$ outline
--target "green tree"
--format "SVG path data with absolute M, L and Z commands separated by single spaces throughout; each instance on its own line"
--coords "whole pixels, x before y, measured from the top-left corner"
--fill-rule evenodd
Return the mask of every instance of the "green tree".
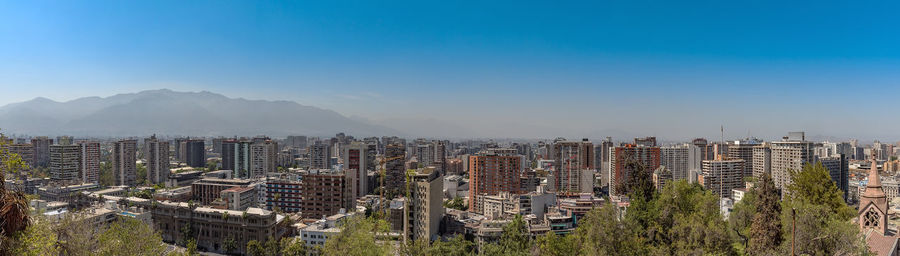
M 139 184 L 144 185 L 149 184 L 150 180 L 147 180 L 147 167 L 142 163 L 138 163 L 136 167 L 136 183 Z
M 58 235 L 58 243 L 61 253 L 67 255 L 91 255 L 94 250 L 99 246 L 98 241 L 99 235 L 105 231 L 105 228 L 95 228 L 89 221 L 85 221 L 86 215 L 81 212 L 71 212 L 61 219 L 53 226 L 53 231 Z
M 231 253 L 238 249 L 238 244 L 234 236 L 235 235 L 229 234 L 225 239 L 223 242 L 223 249 L 224 249 L 226 253 Z
M 579 221 L 579 225 L 573 234 L 573 239 L 580 251 L 579 255 L 646 255 L 647 251 L 643 244 L 643 240 L 636 228 L 636 224 L 628 222 L 627 220 L 620 220 L 620 215 L 618 210 L 615 205 L 608 203 L 600 207 L 592 210 L 586 214 L 586 216 Z
M 98 244 L 100 245 L 95 252 L 95 255 L 162 255 L 165 250 L 165 246 L 162 241 L 161 235 L 157 232 L 154 232 L 151 227 L 137 220 L 128 218 L 125 218 L 112 223 L 110 227 L 98 237 Z
M 730 255 L 736 254 L 733 247 L 731 238 L 728 234 L 727 224 L 721 215 L 719 209 L 719 196 L 709 191 L 705 190 L 698 184 L 691 184 L 684 180 L 680 180 L 671 183 L 662 190 L 655 204 L 658 208 L 653 224 L 649 230 L 645 231 L 651 244 L 658 253 L 677 255 L 697 255 L 701 254 Z
M 446 242 L 440 240 L 436 240 L 428 250 L 428 255 L 456 256 L 465 256 L 474 254 L 474 243 L 465 239 L 462 235 L 458 235 Z
M 399 255 L 406 256 L 426 256 L 428 251 L 429 244 L 422 240 L 410 240 L 405 243 L 401 243 L 399 250 Z
M 849 221 L 854 215 L 854 211 L 844 203 L 841 193 L 830 178 L 824 166 L 820 164 L 812 165 L 807 164 L 799 171 L 792 172 L 792 183 L 787 187 L 788 199 L 782 202 L 783 211 L 781 217 L 785 241 L 794 241 L 797 254 L 822 255 L 865 255 L 870 254 L 863 238 L 859 233 L 859 228 Z M 790 251 L 791 243 L 782 243 L 782 249 L 785 254 Z M 796 234 L 792 231 L 796 227 Z
M 198 255 L 197 246 L 197 240 L 192 238 L 188 240 L 186 247 L 186 254 L 189 256 L 191 256 Z
M 484 254 L 489 255 L 529 255 L 530 251 L 533 246 L 528 229 L 527 224 L 523 219 L 521 215 L 516 215 L 511 222 L 504 226 L 502 234 L 499 240 L 495 243 L 484 244 Z
M 290 238 L 282 238 L 280 242 L 281 242 L 281 256 L 306 256 L 309 252 L 308 248 L 302 240 Z
M 100 167 L 100 178 L 99 176 L 100 185 L 106 187 L 115 185 L 115 181 L 111 163 L 107 162 L 101 162 Z
M 266 251 L 263 244 L 256 240 L 252 240 L 247 243 L 246 247 L 246 251 L 248 255 L 253 256 L 264 256 L 266 255 Z
M 735 241 L 737 249 L 741 252 L 746 252 L 750 238 L 751 231 L 751 227 L 756 210 L 756 189 L 751 189 L 745 193 L 742 199 L 734 205 L 734 207 L 728 218 L 728 226 Z
M 18 154 L 10 153 L 8 144 L 11 142 L 6 136 L 0 133 L 0 165 L 0 196 L 0 230 L 0 253 L 8 254 L 9 244 L 12 244 L 11 238 L 18 232 L 26 230 L 31 220 L 27 203 L 26 195 L 16 186 L 7 189 L 5 181 L 7 174 L 13 174 L 11 179 L 16 180 L 16 174 L 21 174 L 27 167 L 24 162 Z
M 204 170 L 208 172 L 211 171 L 217 171 L 218 169 L 218 164 L 219 162 L 215 160 L 211 160 L 206 162 L 206 170 Z
M 4 255 L 39 256 L 54 256 L 60 254 L 60 249 L 57 243 L 57 234 L 52 230 L 52 226 L 49 220 L 43 219 L 37 219 L 24 230 L 16 233 L 14 237 L 6 242 L 4 247 L 7 247 L 7 251 Z
M 341 232 L 329 238 L 322 249 L 322 253 L 327 256 L 350 256 L 373 255 L 390 255 L 391 249 L 390 244 L 377 241 L 376 233 L 383 233 L 388 231 L 388 225 L 383 221 L 370 218 L 364 218 L 361 216 L 353 216 L 343 221 L 341 228 Z
M 781 210 L 780 197 L 777 189 L 772 179 L 768 174 L 764 174 L 754 189 L 755 196 L 754 207 L 755 212 L 753 216 L 750 231 L 750 236 L 747 251 L 749 255 L 769 255 L 774 253 L 782 242 L 782 229 L 780 219 Z
M 828 173 L 828 170 L 819 162 L 814 165 L 810 164 L 805 164 L 801 171 L 792 171 L 791 174 L 792 183 L 787 186 L 789 199 L 793 201 L 801 201 L 809 204 L 826 206 L 827 208 L 835 217 L 848 220 L 855 216 L 855 212 L 851 207 L 847 206 L 843 198 L 843 192 L 836 186 Z
M 452 199 L 444 202 L 443 204 L 445 208 L 449 208 L 464 211 L 468 210 L 468 205 L 463 198 L 459 197 Z
M 540 255 L 559 256 L 568 256 L 577 255 L 578 249 L 572 236 L 558 236 L 554 231 L 550 231 L 545 234 L 540 236 L 536 240 L 536 245 Z

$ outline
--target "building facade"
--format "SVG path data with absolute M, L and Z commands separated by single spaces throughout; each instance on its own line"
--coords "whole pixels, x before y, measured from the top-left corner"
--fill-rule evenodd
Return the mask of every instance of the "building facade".
M 744 187 L 744 166 L 745 160 L 741 159 L 720 159 L 718 160 L 706 160 L 702 162 L 702 168 L 701 172 L 698 176 L 699 183 L 706 189 L 724 198 L 731 198 L 733 189 Z
M 119 186 L 132 186 L 136 185 L 136 140 L 121 140 L 114 143 L 112 154 L 112 161 L 115 184 Z
M 801 170 L 804 165 L 814 161 L 814 142 L 806 141 L 804 132 L 792 132 L 780 141 L 771 142 L 771 172 L 773 180 L 777 188 L 782 190 L 792 183 L 790 174 L 792 170 L 797 171 Z
M 80 145 L 65 144 L 67 145 L 50 145 L 50 173 L 51 179 L 68 183 L 80 183 L 81 177 L 79 172 L 80 162 Z
M 612 155 L 610 165 L 610 195 L 627 195 L 632 190 L 628 186 L 629 181 L 637 171 L 643 171 L 647 177 L 652 177 L 652 172 L 661 166 L 661 151 L 659 147 L 653 147 L 639 146 L 632 144 L 626 144 L 615 148 L 611 153 Z
M 169 157 L 169 146 L 168 142 L 158 140 L 155 135 L 145 140 L 144 149 L 145 149 L 144 156 L 146 160 L 147 176 L 147 181 L 153 184 L 158 184 L 166 182 L 170 174 Z
M 222 157 L 221 170 L 230 170 L 233 172 L 232 176 L 240 178 L 249 178 L 250 162 L 250 142 L 239 140 L 227 140 L 222 142 Z
M 588 193 L 593 191 L 595 166 L 594 161 L 593 144 L 585 138 L 581 142 L 562 141 L 558 141 L 553 144 L 551 154 L 555 163 L 548 179 L 548 184 L 551 191 L 570 193 Z
M 93 141 L 84 141 L 78 143 L 80 154 L 80 172 L 82 183 L 92 183 L 99 184 L 101 150 L 100 143 Z
M 524 169 L 522 165 L 524 161 L 523 156 L 511 153 L 504 153 L 503 151 L 487 150 L 480 153 L 468 157 L 469 171 L 469 210 L 478 213 L 483 212 L 476 203 L 479 197 L 497 195 L 502 192 L 517 193 L 521 193 L 521 177 Z

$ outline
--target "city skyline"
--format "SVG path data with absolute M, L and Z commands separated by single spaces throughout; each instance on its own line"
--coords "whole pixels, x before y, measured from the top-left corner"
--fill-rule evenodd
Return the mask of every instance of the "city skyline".
M 331 110 L 352 118 L 406 124 L 429 122 L 458 125 L 474 131 L 473 137 L 601 136 L 623 130 L 635 136 L 653 135 L 663 138 L 713 137 L 724 124 L 728 133 L 778 139 L 785 131 L 804 130 L 810 134 L 843 138 L 898 140 L 890 128 L 900 125 L 891 106 L 900 91 L 900 61 L 898 26 L 891 12 L 897 3 L 881 3 L 863 6 L 810 5 L 778 2 L 681 4 L 649 3 L 576 3 L 548 6 L 531 3 L 430 3 L 408 2 L 382 3 L 294 3 L 260 4 L 198 2 L 177 4 L 162 2 L 129 4 L 114 2 L 101 3 L 35 2 L 12 3 L 0 13 L 0 56 L 8 61 L 0 64 L 0 83 L 7 89 L 0 97 L 0 106 L 40 97 L 61 101 L 163 88 L 181 91 L 210 91 L 247 99 L 287 100 Z M 862 126 L 877 119 L 882 126 Z

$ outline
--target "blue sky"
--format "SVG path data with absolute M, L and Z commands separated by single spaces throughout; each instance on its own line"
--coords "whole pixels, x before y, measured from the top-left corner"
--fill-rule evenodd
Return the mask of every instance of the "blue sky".
M 524 136 L 598 136 L 619 131 L 677 139 L 718 134 L 720 124 L 737 134 L 774 138 L 794 129 L 810 133 L 843 137 L 897 139 L 897 100 L 900 96 L 900 16 L 897 2 L 676 1 L 587 1 L 583 2 L 483 1 L 269 1 L 8 1 L 0 9 L 0 86 L 7 89 L 0 96 L 0 105 L 41 96 L 61 100 L 162 88 L 186 91 L 208 90 L 234 97 L 291 100 L 373 120 L 431 118 L 463 125 L 484 135 L 520 134 Z

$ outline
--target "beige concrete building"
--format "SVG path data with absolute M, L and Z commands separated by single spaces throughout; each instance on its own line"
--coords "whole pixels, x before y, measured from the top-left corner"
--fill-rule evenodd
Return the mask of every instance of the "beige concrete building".
M 66 183 L 81 183 L 79 170 L 80 164 L 80 146 L 68 144 L 69 145 L 50 145 L 50 177 L 55 181 L 60 181 Z
M 132 186 L 136 185 L 136 140 L 121 140 L 114 143 L 111 157 L 112 161 L 115 184 L 118 185 Z
M 594 148 L 592 143 L 587 138 L 580 141 L 557 141 L 552 145 L 551 156 L 553 160 L 555 160 L 553 168 L 548 179 L 548 183 L 550 191 L 570 193 L 589 193 L 593 191 L 595 166 L 594 161 Z
M 101 155 L 99 142 L 91 141 L 84 141 L 78 143 L 80 151 L 80 167 L 79 167 L 82 183 L 95 183 L 99 184 L 100 168 L 100 159 Z
M 789 136 L 784 137 L 781 141 L 776 141 L 771 143 L 771 171 L 772 177 L 777 188 L 782 190 L 792 183 L 790 173 L 792 170 L 797 171 L 801 170 L 804 165 L 814 161 L 814 143 L 806 140 L 803 132 L 791 132 Z
M 147 180 L 152 184 L 158 184 L 166 182 L 170 174 L 169 157 L 169 146 L 168 142 L 158 140 L 155 135 L 145 140 L 144 150 L 145 148 L 144 157 L 146 158 Z
M 764 143 L 764 144 L 753 147 L 753 177 L 757 178 L 757 179 L 761 178 L 763 174 L 767 174 L 771 175 L 771 149 L 769 143 Z
M 698 177 L 698 182 L 705 188 L 722 197 L 732 198 L 732 189 L 744 187 L 743 178 L 744 166 L 745 160 L 741 159 L 726 159 L 724 160 L 708 160 L 702 161 L 702 166 L 701 173 Z
M 415 173 L 411 173 L 409 177 L 409 199 L 408 203 L 404 209 L 405 222 L 404 235 L 404 239 L 420 240 L 429 242 L 437 238 L 441 220 L 443 216 L 444 210 L 442 203 L 443 179 L 440 173 L 433 167 L 418 169 Z
M 274 173 L 276 170 L 276 163 L 278 151 L 277 143 L 270 140 L 265 140 L 263 141 L 256 141 L 250 145 L 250 166 L 249 173 L 251 178 L 256 178 L 265 177 L 270 173 Z

